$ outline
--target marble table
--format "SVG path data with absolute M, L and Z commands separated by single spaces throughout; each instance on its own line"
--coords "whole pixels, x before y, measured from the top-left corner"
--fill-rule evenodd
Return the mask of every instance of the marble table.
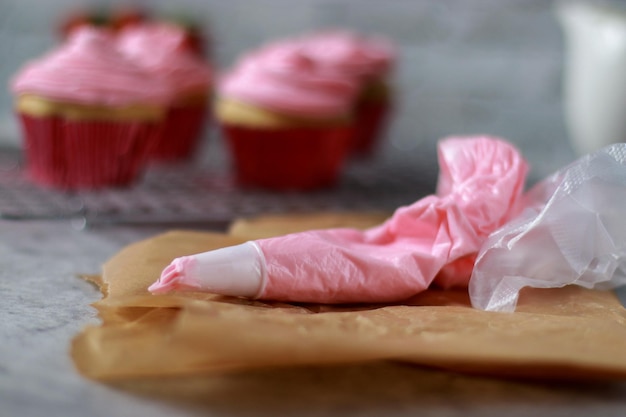
M 540 416 L 626 416 L 626 383 L 542 383 L 467 376 L 393 363 L 257 371 L 231 375 L 217 375 L 194 380 L 173 379 L 105 384 L 85 379 L 75 370 L 68 351 L 71 339 L 84 325 L 97 323 L 96 313 L 88 304 L 100 298 L 98 290 L 76 276 L 83 273 L 99 273 L 101 264 L 127 244 L 162 232 L 166 227 L 114 225 L 79 229 L 70 220 L 42 220 L 32 221 L 0 220 L 0 416 L 200 416 L 245 416 L 268 415 L 329 416 L 361 415 L 366 416 Z M 626 300 L 626 292 L 622 291 L 619 297 Z

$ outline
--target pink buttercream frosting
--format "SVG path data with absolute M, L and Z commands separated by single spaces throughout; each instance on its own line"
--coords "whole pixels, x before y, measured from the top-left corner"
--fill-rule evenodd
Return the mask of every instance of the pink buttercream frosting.
M 358 88 L 358 81 L 346 75 L 320 72 L 315 62 L 305 55 L 300 44 L 295 42 L 275 42 L 242 57 L 235 67 L 223 77 L 218 87 L 220 95 L 277 111 L 297 116 L 322 118 L 348 114 L 351 110 Z
M 120 50 L 127 56 L 153 74 L 164 79 L 172 85 L 176 90 L 184 92 L 197 89 L 208 89 L 212 81 L 212 71 L 211 66 L 185 47 L 185 32 L 180 28 L 171 24 L 159 23 L 135 25 L 123 30 L 118 36 L 117 43 Z
M 104 30 L 91 27 L 84 27 L 75 31 L 65 44 L 42 57 L 26 65 L 11 82 L 11 90 L 17 94 L 34 94 L 57 100 L 81 104 L 109 105 L 114 106 L 142 103 L 166 103 L 172 93 L 170 87 L 135 64 L 117 50 L 112 34 Z
M 392 69 L 397 58 L 397 53 L 391 41 L 380 36 L 371 37 L 344 30 L 335 30 L 316 33 L 306 36 L 301 40 L 305 53 L 321 67 L 328 71 L 333 71 L 363 78 L 374 78 L 386 76 Z

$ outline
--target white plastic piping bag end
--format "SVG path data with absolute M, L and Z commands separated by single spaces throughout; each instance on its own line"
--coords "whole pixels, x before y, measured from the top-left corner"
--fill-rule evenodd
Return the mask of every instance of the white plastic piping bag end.
M 252 298 L 256 298 L 263 289 L 266 278 L 265 258 L 258 245 L 251 241 L 242 244 L 175 259 L 169 266 L 164 269 L 159 280 L 149 287 L 149 291 L 156 295 L 174 290 L 183 291 L 199 291 L 231 296 L 238 296 Z
M 555 288 L 573 284 L 589 288 L 612 288 L 626 284 L 626 144 L 621 143 L 610 146 L 583 157 L 536 185 L 527 195 L 526 209 L 521 216 L 492 233 L 479 251 L 469 285 L 470 298 L 474 307 L 494 311 L 514 311 L 522 287 Z

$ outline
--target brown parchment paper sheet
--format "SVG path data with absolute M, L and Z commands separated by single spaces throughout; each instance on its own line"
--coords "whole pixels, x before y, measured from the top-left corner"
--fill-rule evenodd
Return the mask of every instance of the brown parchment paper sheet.
M 71 355 L 80 372 L 91 379 L 118 380 L 126 378 L 174 376 L 273 367 L 344 364 L 391 360 L 461 372 L 520 377 L 596 379 L 626 379 L 626 311 L 612 292 L 595 291 L 574 287 L 549 290 L 524 290 L 515 313 L 484 312 L 471 308 L 466 291 L 429 290 L 399 305 L 356 305 L 349 306 L 297 305 L 246 300 L 201 293 L 191 293 L 155 296 L 148 294 L 147 288 L 173 258 L 235 244 L 251 239 L 315 228 L 346 226 L 363 228 L 380 223 L 387 216 L 383 213 L 353 215 L 324 213 L 317 215 L 280 216 L 242 220 L 234 223 L 227 234 L 185 231 L 171 231 L 125 247 L 103 266 L 102 276 L 87 277 L 101 288 L 104 297 L 94 304 L 102 321 L 101 325 L 87 327 L 72 340 Z

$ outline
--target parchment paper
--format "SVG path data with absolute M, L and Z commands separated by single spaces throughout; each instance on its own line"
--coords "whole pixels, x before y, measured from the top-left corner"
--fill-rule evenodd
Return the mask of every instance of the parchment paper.
M 86 327 L 74 340 L 71 349 L 72 358 L 80 372 L 87 377 L 102 380 L 199 374 L 259 368 L 305 365 L 325 365 L 390 360 L 460 372 L 507 376 L 558 379 L 626 379 L 626 311 L 612 292 L 595 291 L 574 287 L 545 290 L 523 290 L 516 313 L 485 312 L 471 308 L 466 291 L 430 290 L 399 305 L 361 305 L 339 306 L 268 303 L 196 293 L 155 296 L 148 294 L 147 288 L 173 258 L 242 242 L 250 239 L 314 228 L 345 226 L 366 227 L 380 223 L 385 214 L 359 215 L 322 214 L 313 216 L 295 216 L 260 218 L 236 222 L 226 234 L 183 231 L 172 231 L 125 247 L 104 265 L 101 277 L 86 277 L 100 286 L 104 298 L 94 304 L 102 320 L 102 325 Z

